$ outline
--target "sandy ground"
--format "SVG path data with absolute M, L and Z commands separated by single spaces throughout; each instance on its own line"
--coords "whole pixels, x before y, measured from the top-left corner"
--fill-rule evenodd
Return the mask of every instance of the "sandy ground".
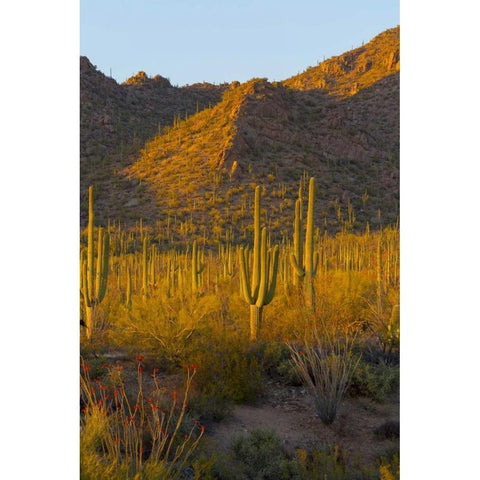
M 336 444 L 348 452 L 349 457 L 364 465 L 373 465 L 378 456 L 393 446 L 392 441 L 379 439 L 374 433 L 375 429 L 387 420 L 399 420 L 399 404 L 394 398 L 383 404 L 378 404 L 366 399 L 346 399 L 341 406 L 336 420 L 332 425 L 326 426 L 315 416 L 310 397 L 303 387 L 286 387 L 272 381 L 267 385 L 265 397 L 256 405 L 237 405 L 231 416 L 216 424 L 210 425 L 209 436 L 217 448 L 228 454 L 232 440 L 235 436 L 246 434 L 253 429 L 263 427 L 275 430 L 282 440 L 286 452 L 293 455 L 296 449 L 304 449 L 310 452 L 322 446 Z

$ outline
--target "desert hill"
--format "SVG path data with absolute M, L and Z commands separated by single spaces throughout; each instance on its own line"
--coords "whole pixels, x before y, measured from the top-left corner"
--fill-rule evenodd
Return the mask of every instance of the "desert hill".
M 208 83 L 200 83 L 179 88 L 171 85 L 169 80 L 159 75 L 150 78 L 143 72 L 139 72 L 121 84 L 97 70 L 87 57 L 80 57 L 80 144 L 81 218 L 83 223 L 86 213 L 86 203 L 88 186 L 93 183 L 99 192 L 109 192 L 109 199 L 104 195 L 99 195 L 99 209 L 105 212 L 104 218 L 121 218 L 128 221 L 122 214 L 123 202 L 117 203 L 115 198 L 127 198 L 136 192 L 137 183 L 127 181 L 116 173 L 134 161 L 140 148 L 164 126 L 169 125 L 212 105 L 221 100 L 221 96 L 227 85 L 216 86 Z
M 301 90 L 322 89 L 330 95 L 339 96 L 348 96 L 356 93 L 360 90 L 370 86 L 385 77 L 400 70 L 400 57 L 399 40 L 400 30 L 398 26 L 378 35 L 365 45 L 335 57 L 325 60 L 314 67 L 310 67 L 303 72 L 284 81 L 285 85 Z
M 363 46 L 309 68 L 305 72 L 282 82 L 271 83 L 264 79 L 253 79 L 242 84 L 172 87 L 167 79 L 159 76 L 150 79 L 141 73 L 121 85 L 86 65 L 86 73 L 92 81 L 82 81 L 82 160 L 89 173 L 82 176 L 82 192 L 90 182 L 97 185 L 103 218 L 116 218 L 128 223 L 143 218 L 146 223 L 174 223 L 172 238 L 180 240 L 186 233 L 216 239 L 238 234 L 246 238 L 251 220 L 250 203 L 254 184 L 264 184 L 265 219 L 278 237 L 288 235 L 291 230 L 293 207 L 300 179 L 313 175 L 317 180 L 317 225 L 332 231 L 343 228 L 362 229 L 368 224 L 395 222 L 398 212 L 399 98 L 399 27 L 382 33 Z M 102 158 L 84 150 L 103 145 Z M 179 118 L 178 114 L 184 108 L 188 113 Z

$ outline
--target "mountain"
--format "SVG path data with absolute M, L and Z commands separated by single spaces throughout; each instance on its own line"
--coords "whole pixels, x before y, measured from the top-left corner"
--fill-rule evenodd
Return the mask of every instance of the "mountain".
M 309 90 L 320 89 L 331 95 L 343 97 L 352 95 L 363 89 L 371 86 L 380 80 L 400 70 L 400 55 L 399 42 L 400 28 L 396 27 L 385 31 L 374 38 L 367 44 L 338 56 L 329 59 L 314 67 L 310 67 L 302 73 L 287 79 L 283 83 L 289 87 L 305 91 Z
M 216 86 L 208 83 L 199 83 L 179 88 L 172 86 L 169 80 L 159 75 L 150 78 L 143 72 L 139 72 L 121 84 L 97 70 L 87 57 L 82 56 L 80 60 L 80 136 L 81 198 L 82 202 L 81 219 L 85 221 L 88 186 L 93 183 L 99 192 L 105 190 L 111 192 L 111 197 L 124 197 L 135 193 L 136 182 L 127 181 L 116 173 L 134 161 L 139 149 L 165 125 L 169 125 L 212 105 L 221 100 L 222 93 L 229 85 Z M 100 207 L 106 210 L 106 216 L 113 218 L 122 217 L 122 203 L 117 206 L 111 200 L 99 196 Z
M 150 78 L 143 72 L 139 72 L 121 84 L 99 72 L 86 57 L 81 57 L 80 61 L 81 149 L 81 160 L 86 159 L 97 152 L 108 153 L 114 152 L 120 143 L 131 143 L 137 138 L 143 141 L 156 134 L 161 126 L 171 124 L 175 117 L 189 115 L 218 102 L 227 85 L 217 86 L 206 83 L 178 88 L 171 85 L 169 80 L 159 75 Z
M 85 83 L 85 95 L 104 112 L 109 108 L 115 119 L 120 119 L 122 128 L 115 128 L 107 134 L 103 124 L 95 134 L 110 141 L 113 149 L 119 140 L 130 147 L 130 155 L 106 154 L 102 164 L 93 169 L 88 181 L 97 185 L 114 183 L 123 188 L 111 189 L 101 200 L 105 217 L 118 218 L 127 223 L 142 218 L 147 223 L 174 221 L 173 239 L 182 240 L 187 230 L 190 235 L 204 235 L 212 239 L 235 233 L 246 238 L 251 224 L 250 204 L 254 185 L 264 184 L 263 203 L 266 221 L 277 237 L 288 235 L 292 228 L 293 207 L 300 181 L 311 175 L 316 177 L 317 192 L 316 211 L 318 225 L 331 231 L 343 228 L 363 229 L 368 221 L 372 225 L 393 222 L 397 219 L 399 204 L 399 27 L 383 32 L 361 47 L 324 62 L 282 82 L 271 83 L 264 79 L 253 79 L 242 84 L 235 82 L 217 87 L 212 85 L 175 88 L 163 76 L 150 79 L 141 74 L 121 85 L 95 71 L 97 88 L 92 89 Z M 184 119 L 171 121 L 178 111 L 203 93 L 204 99 L 198 111 Z M 147 139 L 140 149 L 138 142 L 132 147 L 133 125 Z M 136 102 L 126 103 L 125 97 L 134 88 Z M 113 174 L 103 167 L 115 165 Z M 157 129 L 154 137 L 155 121 L 164 126 Z M 148 119 L 141 112 L 150 107 Z M 176 92 L 167 98 L 165 90 Z M 103 144 L 107 150 L 111 146 L 104 140 Z

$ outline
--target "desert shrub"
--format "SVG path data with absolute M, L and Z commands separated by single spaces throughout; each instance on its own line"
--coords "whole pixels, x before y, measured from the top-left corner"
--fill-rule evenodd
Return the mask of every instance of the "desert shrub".
M 210 455 L 203 453 L 196 455 L 196 458 L 191 462 L 195 472 L 194 480 L 249 480 L 245 473 L 242 470 L 242 464 L 237 461 L 231 456 L 217 451 L 214 455 Z
M 298 450 L 294 458 L 289 458 L 282 448 L 281 440 L 273 430 L 259 428 L 251 431 L 249 435 L 238 437 L 233 441 L 232 446 L 236 460 L 240 461 L 246 478 L 256 480 L 280 479 L 303 480 L 378 480 L 380 471 L 373 467 L 369 468 L 361 467 L 349 459 L 347 453 L 336 445 L 323 447 L 309 454 L 304 450 Z M 381 464 L 386 472 L 391 468 L 391 463 L 386 459 L 382 459 Z M 218 477 L 221 478 L 245 478 L 241 476 L 234 477 Z
M 382 362 L 376 365 L 368 363 L 362 360 L 355 371 L 348 387 L 347 395 L 351 397 L 366 397 L 377 402 L 384 402 L 388 396 L 393 394 L 399 390 L 399 368 L 394 366 L 390 366 Z
M 219 298 L 213 295 L 206 295 L 197 299 L 196 297 L 177 297 L 166 300 L 161 294 L 153 295 L 148 299 L 134 298 L 131 311 L 124 310 L 118 315 L 117 328 L 112 339 L 119 345 L 127 345 L 135 351 L 148 351 L 158 353 L 167 361 L 179 364 L 184 363 L 192 347 L 192 337 L 196 335 L 203 325 L 215 317 L 222 308 Z
M 233 408 L 232 401 L 225 397 L 224 395 L 215 393 L 211 394 L 204 394 L 200 393 L 192 397 L 189 404 L 189 408 L 193 412 L 195 417 L 203 421 L 212 421 L 217 422 L 222 420 L 233 412 Z
M 262 366 L 264 372 L 271 376 L 276 376 L 278 373 L 278 367 L 285 361 L 290 359 L 290 353 L 288 347 L 282 342 L 268 341 L 257 344 L 257 354 L 259 362 Z
M 378 480 L 378 473 L 375 468 L 365 468 L 355 464 L 350 461 L 346 452 L 339 448 L 338 445 L 334 445 L 315 450 L 310 456 L 303 450 L 297 450 L 296 459 L 296 470 L 294 478 L 301 480 Z
M 272 341 L 266 341 L 268 342 L 258 343 L 256 347 L 258 361 L 261 365 L 264 372 L 271 377 L 281 379 L 285 384 L 299 386 L 302 384 L 302 380 L 296 367 L 292 361 L 290 351 L 288 347 L 284 342 Z
M 223 399 L 235 402 L 253 401 L 262 390 L 261 369 L 249 340 L 233 332 L 204 331 L 198 338 L 196 344 L 192 346 L 188 361 L 199 365 L 198 373 L 195 379 L 195 390 L 206 397 L 215 398 L 219 401 Z
M 232 449 L 237 459 L 242 462 L 247 478 L 257 480 L 276 480 L 292 478 L 293 470 L 293 465 L 283 450 L 280 438 L 273 430 L 259 428 L 251 431 L 248 436 L 241 436 L 234 439 L 232 443 Z
M 291 359 L 284 361 L 278 366 L 277 370 L 283 381 L 286 385 L 297 386 L 301 386 L 303 383 L 301 375 L 298 369 L 294 363 Z
M 375 429 L 374 432 L 377 437 L 384 439 L 394 439 L 399 438 L 400 434 L 400 422 L 397 420 L 387 420 Z

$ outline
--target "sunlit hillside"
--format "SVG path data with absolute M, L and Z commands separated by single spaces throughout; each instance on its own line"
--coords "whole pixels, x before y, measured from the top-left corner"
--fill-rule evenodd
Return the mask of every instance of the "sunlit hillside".
M 146 144 L 136 162 L 125 171 L 145 184 L 145 195 L 155 196 L 160 216 L 174 214 L 183 223 L 194 214 L 197 227 L 212 232 L 219 226 L 245 234 L 245 202 L 256 182 L 264 183 L 264 196 L 269 212 L 277 218 L 270 226 L 278 236 L 286 235 L 292 226 L 287 217 L 293 213 L 293 204 L 286 194 L 295 191 L 302 175 L 315 175 L 319 184 L 317 214 L 322 220 L 322 226 L 330 231 L 341 230 L 349 219 L 349 228 L 364 229 L 367 223 L 375 225 L 395 222 L 398 212 L 399 92 L 399 74 L 384 66 L 386 52 L 395 48 L 391 30 L 377 37 L 361 49 L 375 75 L 370 75 L 355 92 L 345 96 L 332 95 L 327 90 L 307 88 L 309 84 L 303 76 L 280 83 L 270 83 L 264 79 L 254 79 L 241 85 L 233 84 L 224 92 L 222 101 L 215 106 L 163 130 L 161 134 Z M 336 71 L 339 85 L 352 85 L 353 73 Z M 385 35 L 390 42 L 378 42 Z
M 320 63 L 316 66 L 310 67 L 303 72 L 284 81 L 284 84 L 293 88 L 303 90 L 322 90 L 333 96 L 347 96 L 352 95 L 365 88 L 369 87 L 386 76 L 394 74 L 400 70 L 400 49 L 399 44 L 400 28 L 397 26 L 378 35 L 366 44 L 339 56 L 333 57 Z
M 319 181 L 317 214 L 322 220 L 322 227 L 332 232 L 342 230 L 348 221 L 348 228 L 360 231 L 366 227 L 395 222 L 398 214 L 399 90 L 399 27 L 379 35 L 366 45 L 324 62 L 280 83 L 270 83 L 264 79 L 254 79 L 242 84 L 234 83 L 217 87 L 210 85 L 174 88 L 161 75 L 150 79 L 141 73 L 121 85 L 93 70 L 84 58 L 82 97 L 87 99 L 82 109 L 82 149 L 90 148 L 89 153 L 82 161 L 82 219 L 85 219 L 86 185 L 94 183 L 99 185 L 98 202 L 103 213 L 101 219 L 114 218 L 131 225 L 142 219 L 147 223 L 163 221 L 173 216 L 178 235 L 194 215 L 196 233 L 209 232 L 212 241 L 230 231 L 246 235 L 245 209 L 254 184 L 262 182 L 264 186 L 264 201 L 275 220 L 270 225 L 274 234 L 280 237 L 290 232 L 293 203 L 287 196 L 297 189 L 299 179 L 313 174 Z M 92 115 L 91 110 L 103 104 L 104 116 Z

